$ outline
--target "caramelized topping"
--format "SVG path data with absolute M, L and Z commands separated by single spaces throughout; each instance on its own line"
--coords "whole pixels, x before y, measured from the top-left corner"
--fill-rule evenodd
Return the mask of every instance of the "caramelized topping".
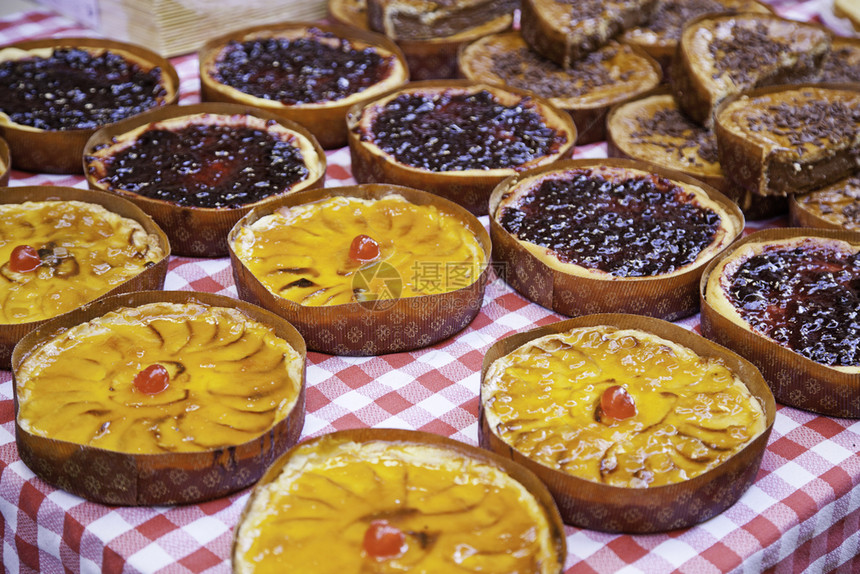
M 835 48 L 835 45 L 829 56 L 823 61 L 821 75 L 818 82 L 831 82 L 835 83 L 856 82 L 860 82 L 860 48 L 848 47 Z
M 715 0 L 659 0 L 654 10 L 652 17 L 644 27 L 651 30 L 667 39 L 678 40 L 685 23 L 701 15 L 708 13 L 719 13 L 728 11 L 722 3 Z
M 163 366 L 159 364 L 152 364 L 137 374 L 133 381 L 134 387 L 139 391 L 146 394 L 155 395 L 167 389 L 170 379 L 168 370 Z
M 714 163 L 718 162 L 716 137 L 710 129 L 700 126 L 691 120 L 676 108 L 659 109 L 653 116 L 636 118 L 641 130 L 632 133 L 631 138 L 640 143 L 648 143 L 662 146 L 668 151 L 676 150 L 680 159 L 691 160 L 694 165 L 702 165 L 684 152 L 690 148 L 702 160 L 708 163 Z M 663 135 L 683 141 L 661 142 L 653 135 Z
M 385 520 L 374 520 L 369 526 L 363 538 L 363 548 L 367 555 L 376 559 L 386 559 L 395 557 L 402 554 L 404 550 L 405 538 L 403 532 Z
M 36 57 L 0 62 L 0 111 L 8 115 L 14 123 L 44 130 L 92 129 L 142 112 L 161 104 L 167 94 L 161 82 L 162 74 L 159 67 L 146 72 L 120 55 L 108 51 L 96 56 L 85 50 L 72 48 L 54 49 L 52 56 L 45 58 Z
M 624 387 L 618 385 L 614 385 L 609 387 L 602 393 L 600 403 L 600 410 L 601 414 L 614 419 L 619 420 L 630 418 L 636 415 L 636 408 L 634 400 Z
M 737 83 L 748 83 L 752 77 L 750 73 L 754 70 L 775 66 L 780 60 L 784 53 L 790 52 L 790 46 L 777 40 L 770 32 L 769 28 L 765 23 L 759 22 L 754 23 L 752 27 L 735 22 L 727 33 L 718 35 L 710 42 L 709 49 L 717 71 L 714 78 L 727 74 Z
M 349 254 L 349 258 L 363 263 L 375 260 L 379 257 L 380 253 L 379 245 L 374 239 L 369 236 L 364 234 L 360 234 L 355 237 L 350 245 Z
M 514 168 L 553 152 L 566 141 L 566 137 L 544 123 L 542 116 L 534 110 L 534 103 L 526 96 L 516 105 L 507 106 L 501 103 L 487 90 L 471 94 L 446 92 L 430 94 L 412 93 L 402 94 L 388 102 L 373 121 L 370 135 L 363 136 L 364 140 L 372 139 L 383 151 L 395 157 L 398 162 L 433 172 Z
M 752 132 L 766 131 L 778 135 L 785 136 L 790 144 L 794 146 L 799 155 L 803 155 L 807 144 L 817 145 L 822 141 L 828 141 L 834 144 L 855 139 L 860 125 L 860 98 L 856 98 L 852 104 L 844 101 L 811 100 L 801 103 L 782 103 L 768 106 L 765 113 L 755 114 L 747 118 L 747 127 Z
M 16 273 L 29 273 L 35 271 L 43 263 L 37 250 L 29 245 L 19 245 L 13 249 L 10 257 L 9 264 L 10 270 Z
M 364 90 L 388 77 L 393 66 L 394 56 L 383 56 L 373 47 L 357 49 L 350 41 L 312 27 L 306 36 L 297 38 L 262 38 L 241 42 L 231 41 L 216 61 L 212 77 L 219 82 L 256 97 L 280 102 L 286 105 L 299 105 L 340 100 Z
M 860 253 L 847 254 L 829 246 L 808 244 L 789 249 L 773 246 L 745 261 L 730 277 L 726 294 L 741 316 L 757 331 L 808 358 L 819 363 L 832 366 L 860 366 Z

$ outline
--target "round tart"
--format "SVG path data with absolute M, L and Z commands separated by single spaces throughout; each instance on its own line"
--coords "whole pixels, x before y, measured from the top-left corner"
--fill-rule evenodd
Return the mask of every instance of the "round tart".
M 610 105 L 631 99 L 656 87 L 662 75 L 653 60 L 637 49 L 614 41 L 576 62 L 567 70 L 533 52 L 517 32 L 487 36 L 470 44 L 461 51 L 459 58 L 460 70 L 467 79 L 477 82 L 502 84 L 516 88 L 530 90 L 571 115 L 577 128 L 577 145 L 605 140 L 605 117 Z
M 511 461 L 449 439 L 414 431 L 364 429 L 334 433 L 297 445 L 271 468 L 251 495 L 237 529 L 232 552 L 233 572 L 400 572 L 404 571 L 509 573 L 520 572 L 555 574 L 563 571 L 565 552 L 562 524 L 547 492 L 535 477 Z
M 291 196 L 246 216 L 234 227 L 229 236 L 230 254 L 239 295 L 284 315 L 301 331 L 311 349 L 340 354 L 376 354 L 425 346 L 464 328 L 480 308 L 490 251 L 489 238 L 478 220 L 460 207 L 426 192 L 399 187 L 378 185 L 316 190 Z
M 524 91 L 462 81 L 431 81 L 414 83 L 405 88 L 392 91 L 367 104 L 353 108 L 347 117 L 353 174 L 357 181 L 364 183 L 385 182 L 417 188 L 432 192 L 458 203 L 478 215 L 486 214 L 488 197 L 494 186 L 510 175 L 572 155 L 577 130 L 570 117 L 542 99 Z
M 688 526 L 708 518 L 730 506 L 754 480 L 774 416 L 773 398 L 756 368 L 734 354 L 678 326 L 644 317 L 610 314 L 568 320 L 505 339 L 492 347 L 485 356 L 481 390 L 481 443 L 496 452 L 509 452 L 513 459 L 522 462 L 550 486 L 564 519 L 576 525 L 602 530 L 646 533 Z
M 803 227 L 816 227 L 860 231 L 860 170 L 853 175 L 834 184 L 806 194 L 793 196 L 790 205 L 792 225 Z
M 273 113 L 234 104 L 209 103 L 161 110 L 143 115 L 100 131 L 88 143 L 84 163 L 90 187 L 111 191 L 134 201 L 167 231 L 175 254 L 190 256 L 222 256 L 227 253 L 226 236 L 232 226 L 252 208 L 276 196 L 322 185 L 326 167 L 325 153 L 306 129 Z
M 166 504 L 198 501 L 223 495 L 253 483 L 268 465 L 299 437 L 303 419 L 304 346 L 300 336 L 286 322 L 246 303 L 204 293 L 142 292 L 105 299 L 79 312 L 54 320 L 21 340 L 13 358 L 17 438 L 22 460 L 46 481 L 92 500 L 114 504 Z
M 393 42 L 378 34 L 341 26 L 327 26 L 308 23 L 286 23 L 281 25 L 246 28 L 209 41 L 199 52 L 202 100 L 240 103 L 273 111 L 308 128 L 325 149 L 343 146 L 346 142 L 345 113 L 351 105 L 367 100 L 408 81 L 408 71 L 401 52 Z
M 10 144 L 15 169 L 53 173 L 81 173 L 80 160 L 85 142 L 96 129 L 153 108 L 176 102 L 178 97 L 179 78 L 169 61 L 142 47 L 113 41 L 87 38 L 63 38 L 26 41 L 0 48 L 0 133 Z

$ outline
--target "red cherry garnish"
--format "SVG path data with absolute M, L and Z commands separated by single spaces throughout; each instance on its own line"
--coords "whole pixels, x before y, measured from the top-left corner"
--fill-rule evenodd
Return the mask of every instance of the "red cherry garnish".
M 400 555 L 403 551 L 403 547 L 405 540 L 403 532 L 396 527 L 390 524 L 385 520 L 374 520 L 369 526 L 365 534 L 363 542 L 363 547 L 367 555 L 379 559 L 391 558 Z
M 349 251 L 349 257 L 354 260 L 362 262 L 366 262 L 371 261 L 379 257 L 380 252 L 379 245 L 374 239 L 366 235 L 362 234 L 355 237 L 352 242 Z
M 167 389 L 169 382 L 169 373 L 166 368 L 159 364 L 153 364 L 138 373 L 135 377 L 133 383 L 137 390 L 146 394 L 155 395 Z
M 19 273 L 26 273 L 34 271 L 41 265 L 41 259 L 36 249 L 28 245 L 19 245 L 14 248 L 10 257 L 9 263 L 11 271 Z
M 609 417 L 619 420 L 629 418 L 636 415 L 636 407 L 633 399 L 629 393 L 621 386 L 615 385 L 606 389 L 601 397 L 601 409 L 603 414 Z

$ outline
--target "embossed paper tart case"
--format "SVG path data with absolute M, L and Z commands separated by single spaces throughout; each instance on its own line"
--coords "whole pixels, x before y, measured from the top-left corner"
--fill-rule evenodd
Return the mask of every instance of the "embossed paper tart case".
M 801 195 L 791 195 L 789 202 L 789 219 L 791 227 L 806 227 L 841 230 L 860 231 L 860 167 L 852 175 L 829 186 Z
M 793 407 L 835 417 L 860 418 L 860 372 L 851 373 L 829 368 L 735 323 L 722 314 L 707 301 L 706 294 L 708 281 L 715 267 L 723 260 L 748 243 L 802 237 L 815 237 L 844 240 L 860 246 L 860 233 L 841 230 L 802 228 L 785 228 L 758 231 L 739 240 L 709 264 L 703 273 L 700 286 L 701 308 L 701 330 L 704 336 L 739 353 L 755 365 L 761 372 L 778 402 Z
M 0 135 L 6 139 L 11 150 L 14 169 L 46 173 L 74 174 L 81 173 L 81 158 L 86 142 L 98 128 L 65 130 L 39 130 L 4 121 L 0 121 Z M 112 40 L 93 38 L 49 38 L 19 42 L 0 47 L 0 49 L 15 48 L 22 50 L 32 50 L 50 48 L 89 48 L 129 54 L 133 60 L 151 68 L 157 67 L 161 69 L 164 86 L 167 92 L 163 105 L 175 104 L 179 97 L 179 76 L 169 60 L 141 46 Z
M 237 30 L 210 40 L 198 51 L 202 101 L 250 104 L 271 111 L 306 127 L 316 138 L 321 146 L 328 150 L 346 145 L 346 133 L 345 116 L 349 108 L 357 102 L 366 101 L 375 95 L 366 95 L 359 92 L 341 100 L 320 102 L 297 105 L 287 105 L 275 100 L 264 99 L 241 93 L 237 94 L 230 88 L 212 78 L 210 70 L 222 50 L 232 41 L 240 42 L 258 39 L 288 37 L 308 29 L 316 29 L 364 46 L 375 47 L 393 56 L 397 63 L 396 71 L 402 73 L 402 77 L 395 85 L 402 85 L 408 81 L 410 73 L 401 50 L 394 42 L 382 35 L 350 26 L 330 25 L 308 22 L 285 22 L 280 24 L 264 25 Z
M 234 224 L 255 207 L 264 205 L 285 193 L 293 193 L 300 189 L 309 189 L 323 186 L 327 164 L 325 153 L 311 132 L 301 125 L 271 111 L 246 105 L 215 102 L 160 108 L 108 126 L 97 131 L 86 143 L 83 160 L 84 171 L 90 188 L 108 191 L 126 198 L 136 204 L 156 221 L 168 235 L 174 255 L 197 257 L 219 257 L 227 255 L 227 235 Z M 307 139 L 313 146 L 315 153 L 312 157 L 305 158 L 305 164 L 313 167 L 306 179 L 298 182 L 285 192 L 278 192 L 258 201 L 232 207 L 212 208 L 187 206 L 153 198 L 120 188 L 112 189 L 95 174 L 88 156 L 101 146 L 112 144 L 115 138 L 151 123 L 190 116 L 198 114 L 213 114 L 229 116 L 241 114 L 275 122 Z M 240 171 L 235 176 L 244 177 Z
M 534 255 L 514 236 L 502 227 L 495 216 L 501 202 L 525 179 L 557 172 L 603 166 L 643 170 L 670 180 L 699 187 L 715 202 L 727 212 L 739 235 L 744 225 L 744 219 L 737 205 L 715 189 L 683 173 L 639 161 L 624 159 L 579 159 L 562 161 L 508 178 L 495 189 L 490 199 L 490 228 L 494 261 L 501 263 L 503 276 L 507 283 L 528 299 L 564 315 L 575 316 L 597 313 L 635 313 L 667 320 L 674 320 L 696 313 L 699 307 L 697 287 L 705 264 L 700 264 L 683 272 L 663 277 L 634 277 L 599 279 L 570 274 L 551 267 Z
M 258 304 L 288 319 L 302 334 L 309 349 L 332 354 L 364 356 L 406 351 L 427 346 L 451 336 L 466 327 L 478 313 L 482 304 L 491 250 L 490 240 L 485 228 L 476 217 L 458 205 L 425 191 L 385 184 L 363 185 L 311 190 L 284 197 L 254 210 L 237 223 L 229 235 L 230 256 L 239 297 Z M 237 256 L 233 245 L 242 226 L 247 226 L 282 207 L 291 207 L 339 196 L 367 199 L 379 199 L 389 195 L 399 195 L 416 205 L 430 205 L 457 218 L 474 234 L 484 251 L 479 274 L 474 282 L 467 286 L 448 292 L 327 306 L 309 306 L 299 304 L 274 294 L 262 284 Z
M 206 451 L 139 454 L 121 452 L 44 437 L 25 431 L 18 422 L 19 405 L 17 385 L 15 381 L 16 440 L 21 459 L 43 480 L 62 489 L 95 502 L 113 505 L 159 505 L 193 503 L 219 497 L 253 484 L 273 461 L 298 440 L 304 421 L 304 368 L 306 350 L 301 336 L 287 321 L 259 307 L 228 297 L 202 292 L 168 291 L 146 291 L 119 295 L 95 302 L 45 324 L 26 336 L 15 349 L 13 360 L 13 380 L 17 375 L 22 362 L 41 344 L 66 330 L 117 309 L 161 302 L 202 305 L 234 309 L 272 330 L 274 334 L 289 343 L 301 357 L 302 367 L 299 395 L 296 403 L 289 413 L 257 438 L 241 444 Z
M 52 200 L 85 202 L 102 206 L 109 211 L 137 221 L 146 232 L 157 237 L 164 257 L 154 265 L 143 269 L 137 276 L 131 278 L 98 298 L 120 293 L 162 288 L 167 274 L 170 248 L 167 236 L 142 210 L 127 200 L 105 192 L 58 186 L 22 186 L 3 189 L 0 195 L 0 204 L 15 204 L 30 201 L 47 201 Z M 0 367 L 8 368 L 14 347 L 22 337 L 46 321 L 35 321 L 26 323 L 0 324 Z
M 685 481 L 643 488 L 613 486 L 573 476 L 530 459 L 506 443 L 489 427 L 482 400 L 479 418 L 479 438 L 482 446 L 518 462 L 533 472 L 546 484 L 556 501 L 563 519 L 568 524 L 601 531 L 646 534 L 666 531 L 691 526 L 715 516 L 735 503 L 755 480 L 775 417 L 774 399 L 759 371 L 742 357 L 682 327 L 653 318 L 622 314 L 598 314 L 570 319 L 510 336 L 494 344 L 487 352 L 483 362 L 481 387 L 483 392 L 487 371 L 492 363 L 530 341 L 546 335 L 564 332 L 574 328 L 604 325 L 621 329 L 640 330 L 686 347 L 700 356 L 717 359 L 730 369 L 745 385 L 762 407 L 765 417 L 766 429 L 738 452 L 717 466 Z
M 240 551 L 239 538 L 244 524 L 249 521 L 249 515 L 256 500 L 264 495 L 264 489 L 277 479 L 285 467 L 309 449 L 331 451 L 339 446 L 352 444 L 387 443 L 396 448 L 401 447 L 413 449 L 431 448 L 443 449 L 446 453 L 498 469 L 523 487 L 537 504 L 536 510 L 542 511 L 545 516 L 552 548 L 548 549 L 552 559 L 550 563 L 532 564 L 533 569 L 516 572 L 549 572 L 562 574 L 567 553 L 564 526 L 556 504 L 547 488 L 531 470 L 507 457 L 439 435 L 420 431 L 397 429 L 369 428 L 359 428 L 337 431 L 304 441 L 280 457 L 266 472 L 252 491 L 234 530 L 231 554 L 233 572 L 238 574 L 240 570 L 239 557 Z M 377 516 L 372 515 L 365 518 L 368 524 L 375 518 L 397 521 L 398 509 L 386 509 Z M 470 501 L 468 505 L 464 502 L 457 503 L 450 513 L 455 514 L 460 509 L 474 513 L 480 501 Z M 485 528 L 477 529 L 468 534 L 480 537 L 482 532 L 495 538 L 495 523 Z M 504 556 L 505 552 L 498 553 L 498 544 L 504 542 L 497 539 L 492 543 L 494 549 L 486 554 L 489 561 L 495 553 Z M 444 530 L 445 523 L 437 514 L 430 518 Z M 448 485 L 440 484 L 438 497 L 443 497 Z M 403 513 L 416 512 L 409 508 L 408 501 L 403 501 Z M 330 532 L 331 538 L 338 539 L 342 532 Z M 365 490 L 356 488 L 356 496 L 361 496 Z M 427 488 L 423 487 L 424 494 L 420 493 L 415 498 L 425 497 Z M 422 531 L 412 534 L 421 541 Z M 489 515 L 480 517 L 480 521 L 490 520 Z M 498 572 L 488 565 L 488 571 Z M 425 548 L 432 550 L 432 543 Z M 432 533 L 426 534 L 432 541 Z M 368 501 L 366 505 L 371 506 L 373 501 Z M 466 545 L 467 551 L 474 549 Z M 389 571 L 383 568 L 378 571 Z

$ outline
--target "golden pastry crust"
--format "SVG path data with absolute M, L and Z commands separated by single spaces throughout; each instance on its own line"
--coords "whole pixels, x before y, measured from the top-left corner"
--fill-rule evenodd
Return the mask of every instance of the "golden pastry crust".
M 767 427 L 762 406 L 743 382 L 719 360 L 704 358 L 684 346 L 640 330 L 593 325 L 537 338 L 492 363 L 486 374 L 481 391 L 483 413 L 492 432 L 527 457 L 549 467 L 590 481 L 630 488 L 643 488 L 682 482 L 708 471 L 739 452 Z M 612 386 L 622 386 L 635 404 L 635 415 L 625 418 L 614 418 L 602 410 L 601 398 Z
M 16 388 L 19 407 L 17 419 L 22 429 L 34 435 L 125 453 L 146 453 L 197 452 L 238 445 L 259 437 L 290 413 L 297 401 L 302 384 L 303 360 L 297 351 L 265 325 L 252 320 L 236 309 L 193 304 L 160 303 L 122 308 L 66 330 L 33 350 L 16 371 Z M 157 363 L 170 373 L 167 388 L 155 394 L 140 391 L 134 379 L 143 370 Z
M 377 440 L 360 443 L 324 440 L 296 447 L 274 481 L 257 488 L 238 530 L 233 555 L 233 570 L 242 573 L 286 572 L 319 574 L 349 572 L 431 572 L 507 574 L 514 572 L 557 573 L 560 567 L 546 513 L 528 489 L 495 466 L 439 446 Z M 364 552 L 362 540 L 372 520 L 384 519 L 406 535 L 399 556 L 377 559 Z
M 816 349 L 816 332 L 826 333 L 820 340 L 835 339 L 831 344 L 848 343 L 850 335 L 837 330 L 849 327 L 839 324 L 838 307 L 852 306 L 856 315 L 857 294 L 849 285 L 844 293 L 838 294 L 826 290 L 836 285 L 838 277 L 852 279 L 856 283 L 860 278 L 860 269 L 844 260 L 857 257 L 860 252 L 860 244 L 810 235 L 797 237 L 745 243 L 721 260 L 710 273 L 705 290 L 705 297 L 709 305 L 721 315 L 747 330 L 814 360 Z M 766 275 L 776 275 L 776 279 L 767 280 L 768 285 L 783 276 L 783 298 L 788 297 L 792 302 L 771 299 L 769 293 L 756 289 L 743 295 L 745 299 L 749 299 L 748 310 L 741 311 L 733 301 L 735 296 L 729 294 L 735 277 L 744 264 L 754 257 L 764 254 L 782 254 L 802 254 L 786 262 L 769 264 Z M 820 363 L 823 367 L 849 373 L 860 373 L 860 357 L 855 356 L 855 364 L 844 366 Z M 776 325 L 772 335 L 780 330 L 789 330 L 784 336 L 789 341 L 777 340 L 763 329 Z M 820 305 L 833 312 L 823 326 L 817 324 L 821 319 Z M 804 281 L 816 281 L 818 286 L 807 292 L 803 291 Z M 799 261 L 804 268 L 792 276 L 792 261 Z M 794 341 L 810 347 L 809 353 L 792 347 Z M 810 295 L 815 296 L 815 290 L 820 290 L 823 301 L 807 300 Z M 807 340 L 797 334 L 804 332 L 813 333 Z M 752 279 L 744 277 L 744 283 L 754 287 Z M 750 321 L 762 321 L 762 327 L 753 326 Z M 804 308 L 805 315 L 798 314 L 800 308 Z M 757 318 L 763 310 L 768 313 Z M 835 333 L 827 338 L 826 332 Z
M 854 175 L 832 185 L 806 194 L 794 197 L 796 207 L 828 222 L 835 228 L 850 230 L 860 230 L 860 171 Z
M 332 197 L 321 201 L 281 209 L 240 228 L 231 244 L 236 256 L 261 283 L 273 294 L 303 305 L 315 306 L 343 304 L 393 298 L 445 293 L 466 287 L 478 280 L 486 264 L 487 256 L 474 232 L 456 216 L 432 205 L 416 205 L 395 193 L 376 200 L 342 196 Z M 349 256 L 353 240 L 364 234 L 378 243 L 379 256 L 367 261 L 360 261 Z
M 93 300 L 163 259 L 164 253 L 156 236 L 148 234 L 138 222 L 112 212 L 99 205 L 76 201 L 45 201 L 0 205 L 0 274 L 4 279 L 0 283 L 0 324 L 24 323 L 46 319 L 67 312 Z M 27 245 L 40 252 L 42 263 L 34 272 L 13 272 L 9 262 L 15 247 Z

